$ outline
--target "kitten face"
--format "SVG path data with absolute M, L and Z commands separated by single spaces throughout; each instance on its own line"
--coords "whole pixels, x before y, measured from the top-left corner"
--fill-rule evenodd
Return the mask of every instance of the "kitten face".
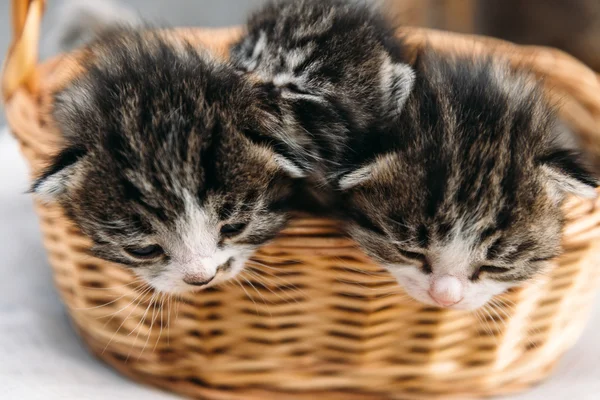
M 386 266 L 411 297 L 426 304 L 461 309 L 474 309 L 484 305 L 494 296 L 533 277 L 545 268 L 550 260 L 560 253 L 561 215 L 553 201 L 542 195 L 537 204 L 523 205 L 511 204 L 517 208 L 503 214 L 488 209 L 488 216 L 482 217 L 472 210 L 456 207 L 430 215 L 411 200 L 397 198 L 388 200 L 377 195 L 378 191 L 406 190 L 406 186 L 398 187 L 383 186 L 378 188 L 366 187 L 352 194 L 351 207 L 366 215 L 353 219 L 348 226 L 348 232 L 367 252 L 371 257 Z M 411 209 L 410 216 L 401 219 L 407 209 Z
M 263 94 L 225 65 L 218 64 L 187 44 L 161 34 L 128 31 L 109 35 L 90 47 L 86 73 L 57 95 L 54 116 L 68 143 L 34 185 L 33 190 L 44 199 L 58 202 L 84 233 L 94 240 L 94 255 L 128 266 L 158 291 L 181 292 L 206 287 L 234 277 L 257 247 L 275 236 L 287 222 L 286 204 L 300 170 L 265 144 L 255 143 L 252 138 L 277 131 L 277 117 L 271 113 Z
M 511 74 L 502 63 L 439 59 L 431 55 L 426 55 L 417 62 L 417 78 L 415 88 L 394 129 L 404 140 L 362 167 L 346 174 L 340 181 L 342 200 L 349 220 L 348 231 L 370 256 L 387 267 L 411 296 L 425 304 L 462 309 L 473 309 L 482 306 L 494 296 L 535 276 L 560 252 L 562 220 L 560 204 L 566 192 L 593 198 L 596 181 L 581 164 L 576 153 L 565 146 L 556 129 L 556 117 L 544 101 L 539 90 L 527 77 Z

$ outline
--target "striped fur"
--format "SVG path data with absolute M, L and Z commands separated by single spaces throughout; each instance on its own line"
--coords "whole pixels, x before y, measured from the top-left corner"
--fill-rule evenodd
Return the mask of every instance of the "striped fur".
M 94 252 L 99 257 L 129 266 L 157 289 L 168 292 L 187 291 L 196 287 L 185 282 L 213 284 L 235 276 L 256 247 L 271 239 L 288 220 L 287 206 L 297 178 L 302 175 L 300 169 L 272 146 L 282 129 L 278 112 L 263 90 L 240 76 L 228 65 L 217 62 L 176 35 L 144 29 L 137 30 L 125 29 L 107 33 L 86 49 L 86 72 L 56 96 L 54 116 L 68 144 L 35 183 L 32 190 L 40 197 L 60 203 L 67 213 L 95 243 Z M 155 251 L 158 244 L 163 253 Z
M 288 147 L 292 148 L 291 156 L 311 174 L 313 185 L 319 185 L 318 193 L 323 193 L 322 187 L 326 187 L 341 165 L 352 144 L 352 137 L 364 136 L 382 121 L 399 112 L 411 89 L 414 77 L 411 68 L 404 63 L 402 46 L 395 38 L 395 29 L 380 13 L 363 3 L 337 0 L 272 1 L 249 17 L 246 35 L 231 48 L 231 59 L 239 69 L 260 81 L 277 96 L 284 112 L 289 116 L 287 129 L 289 133 Z
M 371 256 L 388 267 L 413 297 L 426 303 L 437 305 L 451 305 L 456 308 L 476 308 L 486 303 L 492 296 L 533 277 L 543 269 L 547 262 L 559 254 L 562 223 L 560 204 L 566 192 L 593 197 L 597 180 L 587 171 L 575 150 L 565 145 L 553 107 L 549 106 L 535 80 L 526 73 L 511 72 L 504 61 L 440 56 L 427 52 L 417 60 L 415 87 L 402 113 L 390 129 L 379 132 L 379 146 L 386 150 L 363 160 L 359 169 L 349 165 L 339 182 L 343 193 L 339 202 L 346 210 L 349 232 Z M 440 281 L 449 281 L 458 282 L 451 292 L 441 291 L 442 297 L 452 293 L 451 299 L 436 297 L 435 289 Z

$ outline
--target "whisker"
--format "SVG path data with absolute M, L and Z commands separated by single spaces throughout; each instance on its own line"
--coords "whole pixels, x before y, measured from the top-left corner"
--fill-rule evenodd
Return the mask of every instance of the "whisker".
M 299 291 L 301 294 L 305 295 L 300 288 L 299 288 L 289 281 L 282 277 L 278 275 L 265 271 L 261 268 L 259 267 L 264 267 L 270 269 L 275 269 L 259 262 L 253 261 L 256 265 L 253 266 L 258 267 L 265 273 L 268 274 L 273 277 L 278 279 L 290 286 L 294 289 Z M 248 264 L 251 266 L 253 265 Z
M 138 339 L 141 332 L 140 328 L 145 322 L 147 314 L 150 308 L 153 303 L 154 299 L 158 292 L 154 292 L 144 313 L 138 324 L 133 329 L 127 336 L 129 336 L 134 333 L 133 332 L 137 330 L 137 333 L 133 343 L 132 344 L 128 353 L 126 360 L 126 362 L 128 361 L 132 351 L 136 344 Z
M 486 321 L 486 317 L 482 314 L 480 314 L 481 309 L 476 309 L 478 310 L 475 310 L 476 315 L 481 325 L 485 331 L 489 336 L 493 336 L 493 333 L 488 325 Z
M 286 293 L 287 297 L 290 298 L 288 299 L 283 298 L 282 296 L 272 290 L 269 286 L 270 283 L 266 277 L 260 277 L 260 279 L 259 279 L 259 275 L 253 271 L 249 270 L 246 270 L 243 272 L 250 273 L 258 280 L 265 279 L 265 282 L 261 282 L 266 289 L 279 298 L 283 301 L 288 302 L 289 304 L 289 299 L 299 302 L 295 298 Z
M 160 340 L 163 329 L 163 310 L 165 302 L 169 297 L 169 295 L 165 293 L 162 294 L 161 302 L 159 310 L 160 310 L 160 328 L 157 340 L 156 341 L 152 351 L 154 353 Z
M 159 316 L 155 315 L 155 314 L 157 302 L 156 301 L 153 303 L 152 310 L 152 314 L 151 321 L 147 337 L 141 352 L 138 355 L 137 361 L 138 360 L 139 361 L 148 343 L 151 336 L 153 327 L 156 319 Z M 159 299 L 162 295 L 163 294 L 157 292 L 157 294 L 160 294 Z
M 175 321 L 177 321 L 179 312 L 179 308 L 181 301 L 181 295 L 177 294 L 175 298 L 176 302 L 175 319 Z
M 109 302 L 96 306 L 91 307 L 73 308 L 74 311 L 76 311 L 91 310 L 101 308 L 107 306 L 116 302 L 124 297 L 128 295 L 128 293 L 126 293 Z
M 252 282 L 245 277 L 242 278 L 254 289 L 254 290 L 259 296 L 265 305 L 265 307 L 270 310 L 268 310 L 271 317 L 272 319 L 272 314 L 263 295 L 257 289 L 252 283 Z
M 118 314 L 130 306 L 139 298 L 150 291 L 152 287 L 148 287 L 145 289 L 140 293 L 128 304 L 122 308 L 110 314 L 108 314 L 99 318 L 106 318 L 110 316 L 111 318 L 103 325 L 105 326 Z
M 149 287 L 145 291 L 141 293 L 130 303 L 126 307 L 132 306 L 134 302 L 136 303 L 132 308 L 128 314 L 123 320 L 115 332 L 114 332 L 109 341 L 103 350 L 101 354 L 103 354 L 106 350 L 125 323 L 130 317 L 135 309 L 137 308 L 143 299 L 142 296 L 152 289 Z M 114 313 L 110 320 L 103 325 L 105 326 L 118 314 Z
M 492 322 L 496 323 L 493 318 L 488 309 L 485 306 L 480 309 L 487 314 L 487 315 L 492 321 L 490 321 L 486 318 L 486 323 L 490 328 L 490 336 L 492 336 L 497 347 L 499 344 L 498 338 L 497 336 L 497 332 L 492 329 L 491 325 L 488 325 Z M 497 324 L 496 327 L 497 329 Z
M 236 276 L 234 279 L 238 282 L 239 285 L 242 289 L 246 295 L 254 304 L 257 315 L 261 315 L 260 314 L 258 310 L 258 307 L 256 303 L 243 286 L 243 285 Z
M 167 297 L 168 301 L 167 308 L 168 306 L 167 313 L 167 345 L 170 346 L 170 336 L 171 316 L 171 310 L 172 302 L 171 300 L 172 296 L 170 295 Z

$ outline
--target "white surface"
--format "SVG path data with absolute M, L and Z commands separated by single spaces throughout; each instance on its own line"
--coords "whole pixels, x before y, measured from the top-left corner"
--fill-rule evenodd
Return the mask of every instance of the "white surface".
M 24 193 L 27 189 L 27 170 L 13 138 L 4 130 L 0 130 L 0 216 L 0 400 L 26 400 L 33 399 L 48 400 L 79 399 L 83 400 L 126 399 L 140 399 L 149 400 L 174 398 L 165 394 L 138 386 L 122 378 L 87 353 L 72 329 L 52 284 L 50 270 L 41 244 L 37 218 L 34 214 L 30 196 Z
M 168 395 L 138 386 L 122 378 L 87 353 L 72 330 L 52 284 L 50 272 L 40 240 L 40 234 L 29 195 L 23 194 L 27 188 L 27 171 L 13 138 L 5 132 L 0 133 L 0 400 L 20 399 L 60 400 L 67 399 L 96 400 L 114 399 L 143 400 L 173 399 Z M 514 400 L 578 400 L 597 399 L 600 392 L 600 312 L 597 312 L 581 340 L 565 357 L 553 378 L 531 391 L 510 399 Z

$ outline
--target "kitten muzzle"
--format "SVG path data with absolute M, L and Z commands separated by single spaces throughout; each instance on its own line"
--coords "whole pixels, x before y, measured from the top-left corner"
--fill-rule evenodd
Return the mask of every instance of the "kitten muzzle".
M 459 278 L 451 275 L 444 275 L 433 279 L 428 293 L 436 303 L 443 307 L 450 307 L 462 301 L 464 297 L 464 287 Z

